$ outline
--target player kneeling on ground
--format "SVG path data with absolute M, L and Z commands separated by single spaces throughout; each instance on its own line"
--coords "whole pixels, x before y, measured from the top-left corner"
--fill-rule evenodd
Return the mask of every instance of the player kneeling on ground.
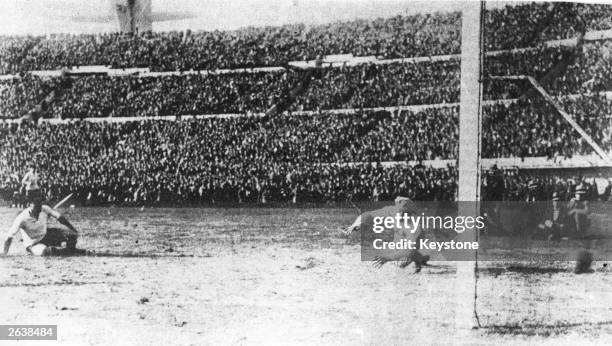
M 31 254 L 39 256 L 62 256 L 82 254 L 86 251 L 76 248 L 78 234 L 76 230 L 67 219 L 58 212 L 47 205 L 43 205 L 41 197 L 37 196 L 31 200 L 30 207 L 22 211 L 17 217 L 8 231 L 5 238 L 4 245 L 4 254 L 7 254 L 14 236 L 21 230 L 22 238 L 27 251 Z M 57 227 L 47 228 L 47 222 L 49 216 L 56 218 L 64 227 Z M 61 247 L 64 242 L 66 243 L 65 247 Z

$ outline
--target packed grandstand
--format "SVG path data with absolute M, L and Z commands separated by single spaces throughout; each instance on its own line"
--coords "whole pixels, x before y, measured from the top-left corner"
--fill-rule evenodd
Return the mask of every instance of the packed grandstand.
M 0 171 L 4 198 L 10 200 L 16 197 L 29 162 L 37 163 L 48 199 L 75 192 L 77 201 L 88 204 L 133 204 L 137 205 L 231 203 L 315 203 L 352 200 L 386 200 L 400 194 L 418 200 L 454 200 L 457 174 L 453 164 L 432 167 L 424 162 L 457 159 L 461 13 L 437 13 L 311 26 L 292 25 L 209 32 L 151 32 L 127 34 L 24 36 L 0 36 Z M 595 37 L 591 32 L 612 30 L 612 6 L 564 3 L 532 3 L 486 11 L 484 76 L 532 76 L 608 154 L 612 147 L 612 35 Z M 545 158 L 549 160 L 594 154 L 593 149 L 559 113 L 523 80 L 484 79 L 483 131 L 482 158 Z M 609 199 L 612 182 L 602 187 L 579 173 L 538 176 L 525 170 L 491 170 L 485 181 L 499 176 L 503 181 L 503 200 L 549 199 L 555 191 L 568 199 L 578 184 L 586 185 L 591 199 Z M 72 69 L 93 65 L 103 65 L 126 72 L 119 76 L 106 73 L 69 73 Z M 339 64 L 323 64 L 327 56 L 349 54 L 370 60 L 351 59 Z M 135 68 L 146 69 L 146 73 L 132 72 Z M 305 68 L 293 62 L 312 63 Z M 52 75 L 39 72 L 61 71 Z

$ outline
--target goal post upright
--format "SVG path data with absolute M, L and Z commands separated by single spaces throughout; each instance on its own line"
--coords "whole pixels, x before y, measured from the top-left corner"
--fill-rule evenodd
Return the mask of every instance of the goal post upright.
M 468 216 L 476 216 L 478 212 L 478 203 L 480 199 L 480 190 L 481 164 L 480 160 L 482 119 L 481 112 L 482 90 L 481 80 L 483 53 L 483 45 L 482 26 L 484 11 L 484 1 L 464 1 L 462 5 L 461 56 L 459 132 L 458 173 L 458 192 L 457 196 L 459 215 Z M 478 320 L 476 312 L 476 284 L 477 264 L 476 252 L 473 252 L 467 260 L 457 262 L 455 294 L 456 299 L 455 324 L 457 330 L 468 330 L 478 326 Z M 457 236 L 462 241 L 478 241 L 478 235 L 476 231 L 467 230 Z

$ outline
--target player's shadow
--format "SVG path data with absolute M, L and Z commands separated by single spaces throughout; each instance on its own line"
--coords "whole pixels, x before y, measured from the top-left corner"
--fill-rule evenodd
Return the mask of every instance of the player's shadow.
M 31 287 L 52 286 L 71 286 L 94 285 L 111 285 L 124 284 L 127 282 L 103 281 L 72 281 L 67 281 L 50 282 L 30 283 L 4 283 L 0 284 L 0 288 L 13 287 Z
M 167 252 L 163 253 L 149 253 L 127 252 L 107 252 L 87 251 L 86 253 L 77 255 L 70 255 L 65 257 L 93 257 L 116 258 L 183 258 L 206 257 L 211 257 L 208 255 L 180 254 Z
M 569 329 L 581 327 L 596 326 L 612 326 L 612 321 L 601 321 L 599 322 L 587 322 L 565 323 L 543 324 L 507 325 L 495 325 L 483 326 L 479 329 L 483 330 L 488 334 L 513 335 L 536 336 L 546 336 L 544 337 L 566 333 Z
M 484 273 L 494 275 L 499 275 L 505 273 L 535 274 L 553 274 L 570 272 L 566 269 L 560 268 L 548 268 L 528 266 L 510 266 L 506 267 L 491 267 L 479 268 L 478 271 Z

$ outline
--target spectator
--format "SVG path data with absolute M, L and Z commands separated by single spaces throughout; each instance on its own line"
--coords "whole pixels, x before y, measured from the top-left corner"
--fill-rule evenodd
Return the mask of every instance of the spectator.
M 569 229 L 574 232 L 577 237 L 585 237 L 590 223 L 588 217 L 590 213 L 589 206 L 589 202 L 584 197 L 587 192 L 585 186 L 581 184 L 576 187 L 575 193 L 575 197 L 568 202 Z

